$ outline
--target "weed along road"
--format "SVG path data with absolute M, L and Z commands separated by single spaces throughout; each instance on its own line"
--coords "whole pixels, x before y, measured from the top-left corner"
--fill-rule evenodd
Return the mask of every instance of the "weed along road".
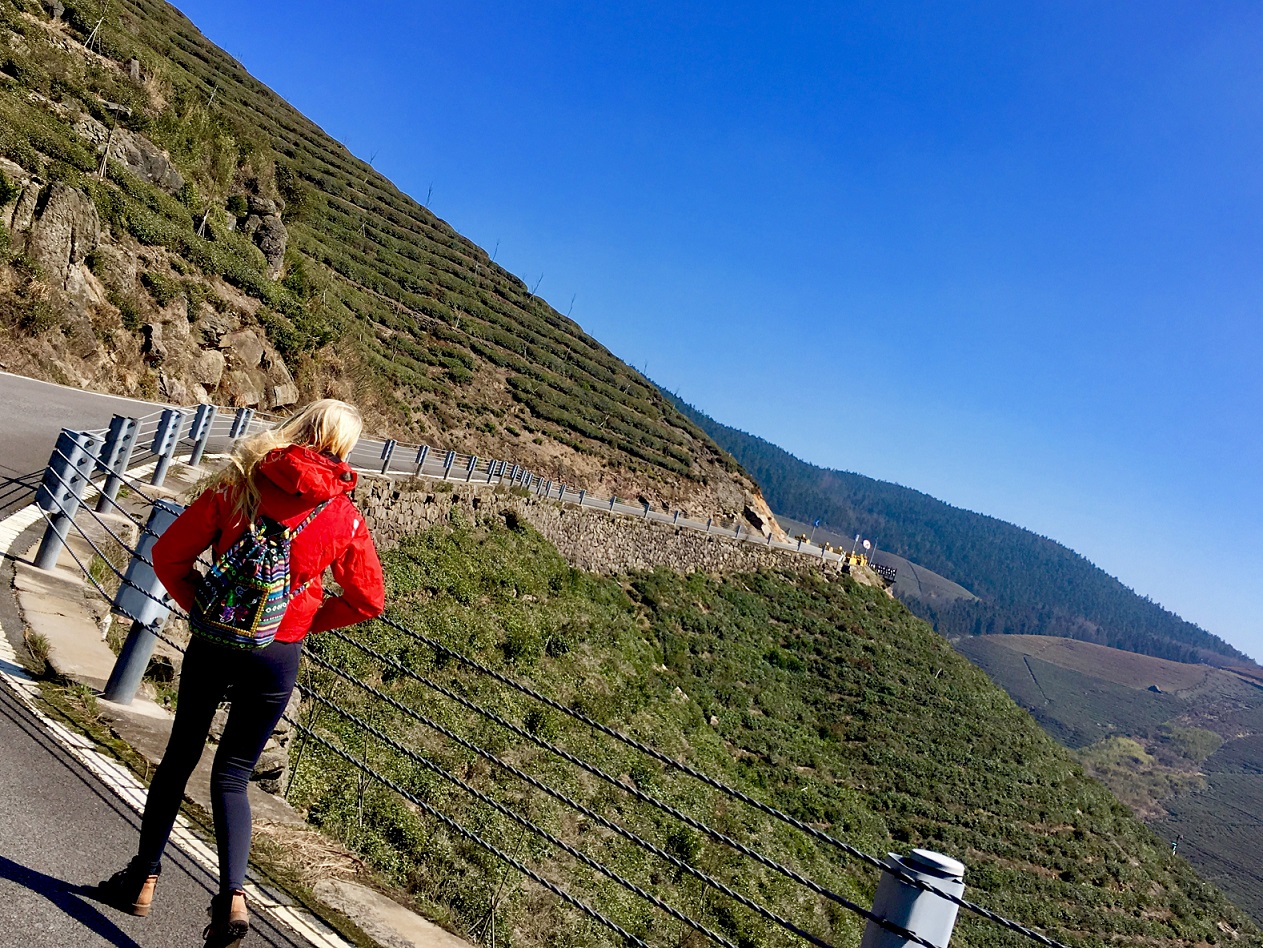
M 202 863 L 174 845 L 169 847 L 153 913 L 148 919 L 133 918 L 91 900 L 84 890 L 121 866 L 136 849 L 139 814 L 87 765 L 95 759 L 86 743 L 71 753 L 75 738 L 26 703 L 39 692 L 19 666 L 16 653 L 22 642 L 22 627 L 13 592 L 14 556 L 22 556 L 39 537 L 38 524 L 15 536 L 12 526 L 0 538 L 9 553 L 0 564 L 0 622 L 4 632 L 0 650 L 0 812 L 0 944 L 39 948 L 97 946 L 170 948 L 174 945 L 199 944 L 215 877 Z M 8 488 L 16 477 L 42 470 L 61 427 L 101 427 L 117 412 L 135 414 L 154 410 L 152 405 L 76 391 L 5 374 L 0 376 L 0 445 L 0 463 Z M 251 944 L 301 946 L 313 942 L 278 925 L 263 912 L 255 912 Z M 31 501 L 30 491 L 12 491 L 0 513 L 0 522 Z

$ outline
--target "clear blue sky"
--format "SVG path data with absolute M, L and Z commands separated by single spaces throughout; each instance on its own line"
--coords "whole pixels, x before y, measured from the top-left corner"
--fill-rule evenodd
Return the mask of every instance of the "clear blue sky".
M 809 461 L 907 484 L 957 505 L 1006 519 L 1067 544 L 1134 588 L 1263 660 L 1263 444 L 1263 7 L 1250 3 L 720 3 L 566 4 L 185 0 L 180 9 L 249 70 L 415 197 L 480 244 L 547 298 L 627 361 L 721 421 L 764 437 Z

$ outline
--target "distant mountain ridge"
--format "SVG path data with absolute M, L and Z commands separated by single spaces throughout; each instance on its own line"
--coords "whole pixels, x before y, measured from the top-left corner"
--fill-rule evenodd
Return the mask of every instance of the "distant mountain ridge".
M 1140 595 L 1069 548 L 1030 531 L 989 516 L 957 508 L 917 490 L 853 473 L 821 468 L 801 460 L 768 441 L 722 424 L 668 392 L 677 407 L 724 449 L 759 483 L 771 508 L 806 523 L 820 518 L 837 532 L 877 538 L 882 547 L 961 584 L 980 599 L 937 603 L 908 598 L 907 605 L 946 636 L 1013 633 L 1063 636 L 1175 661 L 1226 664 L 1249 659 L 1222 639 Z

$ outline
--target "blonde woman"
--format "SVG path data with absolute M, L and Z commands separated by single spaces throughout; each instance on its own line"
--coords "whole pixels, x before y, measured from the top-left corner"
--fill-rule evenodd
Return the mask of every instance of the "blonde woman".
M 243 888 L 251 839 L 251 814 L 246 790 L 249 778 L 293 691 L 305 635 L 352 624 L 380 615 L 385 601 L 381 565 L 363 518 L 348 496 L 357 479 L 346 460 L 361 434 L 362 421 L 357 408 L 329 398 L 313 403 L 275 428 L 243 439 L 234 447 L 231 463 L 167 530 L 152 550 L 155 569 L 170 595 L 185 611 L 192 612 L 201 581 L 194 564 L 209 547 L 217 561 L 250 540 L 246 528 L 288 530 L 290 595 L 270 645 L 243 649 L 194 634 L 183 663 L 176 716 L 167 748 L 152 781 L 142 822 L 138 853 L 128 866 L 98 886 L 101 899 L 122 910 L 140 916 L 149 914 L 164 852 L 189 778 L 200 757 L 218 704 L 227 698 L 232 704 L 211 772 L 212 809 L 220 862 L 220 891 L 212 900 L 206 948 L 238 945 L 249 929 Z M 328 566 L 343 592 L 325 598 L 320 578 Z

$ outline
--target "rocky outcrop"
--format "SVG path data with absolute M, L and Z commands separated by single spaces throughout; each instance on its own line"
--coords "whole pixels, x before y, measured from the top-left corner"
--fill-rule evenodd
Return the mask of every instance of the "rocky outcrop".
M 248 197 L 248 215 L 241 226 L 244 233 L 249 236 L 265 257 L 269 276 L 273 279 L 279 277 L 282 267 L 288 238 L 288 234 L 282 220 L 279 205 L 272 200 L 252 195 Z
M 234 407 L 279 408 L 297 403 L 300 394 L 291 374 L 280 355 L 257 330 L 242 327 L 240 320 L 206 306 L 191 324 L 181 303 L 175 303 L 142 327 L 144 342 L 142 351 L 148 365 L 157 372 L 160 392 L 166 399 L 181 404 L 212 401 Z
M 172 194 L 179 192 L 186 182 L 183 175 L 175 168 L 167 154 L 144 135 L 122 127 L 116 127 L 112 132 L 101 122 L 89 115 L 83 115 L 73 125 L 75 132 L 94 146 L 99 154 L 103 154 L 108 144 L 110 158 L 120 163 L 138 177 Z
M 101 228 L 95 205 L 85 193 L 59 182 L 46 187 L 32 180 L 26 183 L 5 220 L 13 235 L 14 249 L 24 254 L 39 267 L 48 285 L 71 297 L 82 301 L 101 302 L 100 287 L 84 265 L 87 258 L 99 245 Z

